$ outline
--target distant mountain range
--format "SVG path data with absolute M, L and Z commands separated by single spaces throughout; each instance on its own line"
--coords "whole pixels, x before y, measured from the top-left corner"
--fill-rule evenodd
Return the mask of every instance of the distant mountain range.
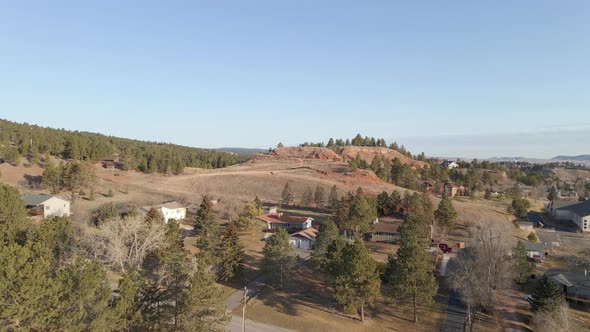
M 552 160 L 563 161 L 590 161 L 590 155 L 586 155 L 570 156 L 565 156 L 561 155 L 553 158 L 552 159 Z

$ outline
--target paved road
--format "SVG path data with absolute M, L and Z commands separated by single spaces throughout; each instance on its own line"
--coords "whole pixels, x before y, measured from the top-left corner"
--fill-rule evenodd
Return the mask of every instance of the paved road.
M 248 298 L 252 298 L 261 292 L 266 285 L 265 283 L 268 278 L 264 275 L 259 275 L 255 280 L 248 282 L 246 286 L 248 290 Z M 231 312 L 238 307 L 239 307 L 243 300 L 243 289 L 237 290 L 228 296 L 224 301 L 227 308 L 228 312 Z M 299 257 L 297 264 L 301 265 L 305 264 L 310 257 L 312 251 L 295 249 L 294 251 Z
M 590 248 L 590 237 L 586 234 L 582 234 L 576 231 L 576 226 L 571 221 L 559 220 L 555 221 L 548 218 L 539 212 L 531 212 L 529 215 L 529 220 L 535 222 L 541 221 L 546 226 L 543 228 L 535 228 L 535 229 L 540 241 L 549 245 L 554 242 L 560 243 L 558 246 L 577 251 L 582 249 Z
M 254 321 L 250 320 L 246 320 L 246 331 L 251 332 L 255 332 L 253 331 L 260 332 L 291 332 L 294 330 L 290 330 L 275 326 Z M 242 332 L 242 321 L 241 317 L 236 316 L 232 316 L 230 323 L 226 326 L 225 331 L 230 332 Z
M 458 294 L 454 291 L 450 290 L 449 299 L 444 326 L 443 328 L 443 332 L 463 332 L 464 323 L 465 317 L 465 306 L 461 301 Z

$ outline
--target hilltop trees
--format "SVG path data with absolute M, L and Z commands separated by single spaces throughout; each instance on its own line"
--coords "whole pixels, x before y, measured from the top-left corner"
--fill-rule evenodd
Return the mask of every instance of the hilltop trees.
M 424 249 L 424 246 L 420 238 L 424 235 L 420 224 L 411 218 L 406 218 L 403 225 L 400 230 L 400 247 L 397 253 L 397 259 L 389 259 L 387 270 L 390 273 L 386 276 L 393 286 L 396 297 L 402 299 L 406 298 L 410 299 L 413 310 L 413 321 L 417 323 L 418 317 L 418 310 L 425 305 L 431 304 L 438 288 L 437 283 L 432 271 L 433 270 L 432 261 Z
M 115 150 L 119 152 L 124 169 L 146 172 L 174 173 L 179 174 L 185 166 L 204 168 L 219 168 L 235 164 L 244 159 L 230 153 L 214 150 L 207 150 L 162 143 L 148 142 L 119 138 L 92 133 L 68 131 L 21 124 L 0 119 L 0 146 L 17 146 L 14 148 L 0 149 L 6 160 L 17 161 L 17 156 L 29 154 L 33 161 L 38 153 L 50 155 L 71 160 L 96 162 L 101 159 L 111 157 Z M 33 148 L 31 149 L 30 142 L 32 138 Z
M 273 286 L 282 289 L 285 282 L 291 275 L 291 271 L 294 267 L 296 262 L 296 256 L 291 256 L 290 254 L 291 250 L 287 231 L 283 228 L 279 228 L 276 233 L 269 238 L 263 249 L 262 270 L 269 274 L 269 283 Z
M 335 279 L 333 283 L 334 292 L 334 296 L 338 303 L 344 306 L 346 312 L 358 312 L 363 323 L 365 318 L 364 311 L 366 306 L 372 304 L 380 289 L 380 280 L 376 270 L 375 262 L 370 256 L 362 241 L 357 239 L 352 243 L 347 244 L 342 251 L 341 261 L 337 262 L 338 266 L 331 270 L 337 271 L 334 275 Z

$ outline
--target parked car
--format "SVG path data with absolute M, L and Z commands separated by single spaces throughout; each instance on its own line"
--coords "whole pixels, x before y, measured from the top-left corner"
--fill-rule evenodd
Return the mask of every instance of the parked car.
M 452 252 L 452 248 L 448 246 L 448 245 L 444 243 L 441 243 L 438 245 L 440 250 L 444 253 L 448 253 Z

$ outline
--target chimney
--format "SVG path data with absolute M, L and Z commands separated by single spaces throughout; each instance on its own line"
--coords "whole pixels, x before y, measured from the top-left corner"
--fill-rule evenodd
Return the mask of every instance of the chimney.
M 278 216 L 280 219 L 283 215 L 283 213 L 281 212 L 280 213 L 279 211 Z

